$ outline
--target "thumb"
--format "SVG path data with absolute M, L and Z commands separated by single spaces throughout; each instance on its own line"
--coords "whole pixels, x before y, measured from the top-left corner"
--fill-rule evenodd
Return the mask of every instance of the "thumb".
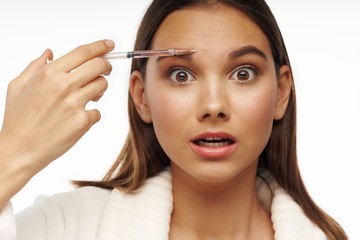
M 46 49 L 40 56 L 32 61 L 20 74 L 15 80 L 17 82 L 25 84 L 30 77 L 41 67 L 47 64 L 50 59 L 50 62 L 53 58 L 53 53 L 50 49 Z
M 48 61 L 52 61 L 53 59 L 53 51 L 52 53 L 51 49 L 46 49 L 42 54 L 41 56 L 34 60 L 29 64 L 29 67 L 33 67 L 37 68 L 48 63 Z
M 50 49 L 46 49 L 38 58 L 34 59 L 20 75 L 27 74 L 32 72 L 35 70 L 36 70 L 42 66 L 47 64 L 48 62 L 53 60 L 53 53 Z

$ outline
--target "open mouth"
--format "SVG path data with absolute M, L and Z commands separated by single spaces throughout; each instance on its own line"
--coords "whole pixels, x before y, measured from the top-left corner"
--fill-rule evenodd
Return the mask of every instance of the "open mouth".
M 238 142 L 236 138 L 231 135 L 227 133 L 221 132 L 206 132 L 200 135 L 199 135 L 192 140 L 190 145 L 192 149 L 196 154 L 202 158 L 209 159 L 223 159 L 229 156 L 235 152 L 238 146 Z
M 192 142 L 195 144 L 202 147 L 213 147 L 211 148 L 219 147 L 230 146 L 228 145 L 234 144 L 234 141 L 228 138 L 216 137 L 208 137 L 206 138 L 198 139 Z

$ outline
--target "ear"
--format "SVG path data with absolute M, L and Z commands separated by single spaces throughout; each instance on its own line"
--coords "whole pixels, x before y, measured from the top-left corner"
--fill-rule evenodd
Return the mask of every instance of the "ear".
M 277 100 L 274 113 L 274 120 L 278 120 L 282 119 L 285 114 L 288 104 L 293 83 L 291 70 L 290 70 L 289 66 L 285 65 L 282 65 L 279 71 L 278 87 L 278 91 Z
M 130 93 L 135 105 L 137 111 L 142 120 L 147 123 L 151 123 L 152 119 L 150 110 L 146 96 L 145 91 L 145 86 L 142 74 L 138 71 L 133 71 L 130 77 Z

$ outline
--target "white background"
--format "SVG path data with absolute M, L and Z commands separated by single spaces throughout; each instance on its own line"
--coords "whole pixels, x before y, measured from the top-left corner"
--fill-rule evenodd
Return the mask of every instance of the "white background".
M 360 0 L 296 1 L 268 0 L 269 4 L 276 16 L 286 42 L 295 77 L 298 105 L 298 138 L 299 162 L 303 177 L 310 193 L 318 204 L 331 215 L 345 228 L 351 239 L 360 239 L 359 221 L 360 213 L 359 180 L 357 175 L 359 166 L 360 108 L 360 80 L 359 76 L 360 60 Z M 79 45 L 100 39 L 108 38 L 116 41 L 116 51 L 126 51 L 132 49 L 137 26 L 150 0 L 104 1 L 89 0 L 52 2 L 43 0 L 27 1 L 1 0 L 0 5 L 0 114 L 3 115 L 7 83 L 21 72 L 31 60 L 37 57 L 47 48 L 52 48 L 56 58 Z M 26 187 L 12 199 L 17 213 L 30 204 L 38 194 L 50 194 L 71 190 L 70 179 L 101 179 L 117 156 L 122 146 L 128 129 L 126 105 L 130 59 L 113 62 L 113 73 L 108 77 L 109 88 L 102 100 L 88 107 L 97 107 L 102 113 L 102 120 L 82 138 L 78 144 L 72 149 L 32 179 Z

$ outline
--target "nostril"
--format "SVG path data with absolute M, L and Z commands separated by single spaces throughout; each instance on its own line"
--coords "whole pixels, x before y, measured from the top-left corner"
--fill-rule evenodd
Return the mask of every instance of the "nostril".
M 220 112 L 217 114 L 206 113 L 200 118 L 203 120 L 214 118 L 215 119 L 219 119 L 223 120 L 228 118 L 227 114 L 223 113 L 224 112 Z
M 211 114 L 207 113 L 205 113 L 202 117 L 203 120 L 211 117 Z
M 223 112 L 219 112 L 221 113 L 218 113 L 217 117 L 221 119 L 225 119 L 226 117 L 226 116 Z

